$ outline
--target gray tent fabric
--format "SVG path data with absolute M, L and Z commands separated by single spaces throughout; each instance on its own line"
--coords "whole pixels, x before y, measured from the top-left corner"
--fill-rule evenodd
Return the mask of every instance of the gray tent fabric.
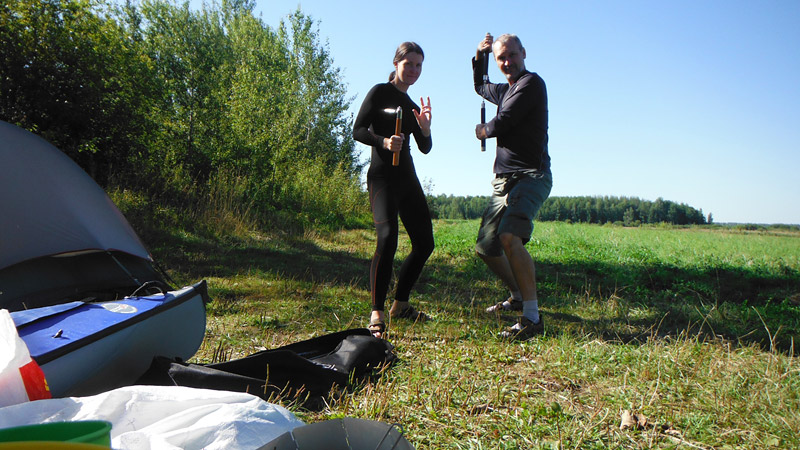
M 128 222 L 106 194 L 81 168 L 62 152 L 40 137 L 6 122 L 0 121 L 0 206 L 2 213 L 0 220 L 0 269 L 22 261 L 43 256 L 90 250 L 120 250 L 149 260 L 150 255 Z
M 119 288 L 114 296 L 150 281 L 163 281 L 154 268 L 152 257 L 125 218 L 99 185 L 63 152 L 35 134 L 0 120 L 0 307 L 12 310 L 59 303 L 82 296 L 86 293 Z

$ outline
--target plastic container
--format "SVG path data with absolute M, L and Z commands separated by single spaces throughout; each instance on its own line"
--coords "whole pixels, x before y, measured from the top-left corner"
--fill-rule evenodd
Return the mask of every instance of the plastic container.
M 103 446 L 109 449 L 111 441 L 110 434 L 112 425 L 109 421 L 91 421 L 54 422 L 0 429 L 0 449 L 10 448 L 1 446 L 5 443 L 13 443 L 34 442 L 39 444 L 41 448 L 49 448 L 45 444 L 49 442 L 83 443 Z
M 109 449 L 108 446 L 84 443 L 68 442 L 44 441 L 21 441 L 19 442 L 10 442 L 4 443 L 0 442 L 0 450 L 98 450 Z

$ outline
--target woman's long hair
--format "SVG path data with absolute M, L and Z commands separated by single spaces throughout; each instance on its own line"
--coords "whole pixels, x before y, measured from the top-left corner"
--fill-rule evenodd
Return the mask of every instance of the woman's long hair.
M 417 53 L 421 55 L 424 61 L 424 53 L 421 47 L 417 43 L 408 41 L 399 45 L 396 51 L 393 61 L 393 65 L 401 61 L 410 53 Z M 394 79 L 396 75 L 396 71 L 392 71 L 388 78 L 390 82 Z

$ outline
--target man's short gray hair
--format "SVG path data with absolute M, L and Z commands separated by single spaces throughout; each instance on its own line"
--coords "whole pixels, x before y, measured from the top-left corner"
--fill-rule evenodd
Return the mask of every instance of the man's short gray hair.
M 495 44 L 500 43 L 506 46 L 510 42 L 514 42 L 518 45 L 520 49 L 524 49 L 524 48 L 520 39 L 516 34 L 504 34 L 495 39 Z

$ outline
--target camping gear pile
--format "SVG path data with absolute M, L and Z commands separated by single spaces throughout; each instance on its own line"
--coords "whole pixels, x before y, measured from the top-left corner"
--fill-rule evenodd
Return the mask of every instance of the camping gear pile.
M 0 292 L 0 428 L 12 435 L 26 435 L 28 429 L 7 428 L 59 422 L 105 421 L 111 424 L 111 445 L 115 448 L 257 448 L 303 424 L 288 411 L 264 401 L 274 394 L 288 394 L 305 400 L 307 408 L 322 405 L 331 391 L 368 376 L 395 359 L 391 344 L 372 337 L 366 329 L 348 330 L 261 352 L 238 360 L 206 365 L 186 363 L 201 346 L 205 335 L 205 305 L 209 300 L 205 281 L 181 288 L 172 287 L 126 219 L 105 193 L 78 165 L 44 139 L 0 120 Z M 377 448 L 401 448 L 404 440 L 391 426 L 383 438 L 393 437 L 391 446 Z
M 205 303 L 208 299 L 204 282 L 177 291 L 169 286 L 142 242 L 124 217 L 99 185 L 62 152 L 38 136 L 5 122 L 0 122 L 0 196 L 3 216 L 0 220 L 0 309 L 8 310 L 33 359 L 41 367 L 52 396 L 88 395 L 130 384 L 146 371 L 155 356 L 164 356 L 188 359 L 197 351 L 205 335 Z

